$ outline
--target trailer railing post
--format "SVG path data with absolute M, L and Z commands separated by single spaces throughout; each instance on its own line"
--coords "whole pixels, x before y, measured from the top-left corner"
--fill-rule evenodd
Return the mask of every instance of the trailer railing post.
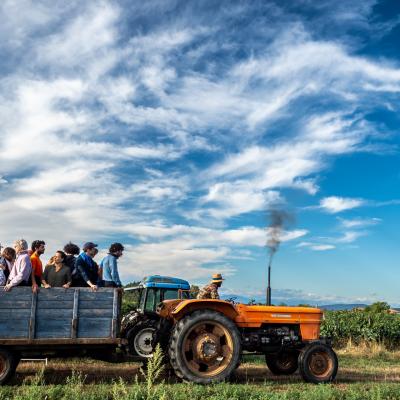
M 29 327 L 29 339 L 34 339 L 35 337 L 36 314 L 37 300 L 37 294 L 38 296 L 37 290 L 36 292 L 32 292 L 31 310 L 30 314 Z

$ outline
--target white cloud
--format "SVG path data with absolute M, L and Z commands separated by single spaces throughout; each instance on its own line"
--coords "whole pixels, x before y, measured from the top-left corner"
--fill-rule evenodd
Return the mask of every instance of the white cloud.
M 360 218 L 348 219 L 338 218 L 338 219 L 343 227 L 346 228 L 352 229 L 357 228 L 363 228 L 363 227 L 376 225 L 382 222 L 382 219 L 378 218 Z
M 228 260 L 245 246 L 265 246 L 265 230 L 250 225 L 241 215 L 285 203 L 281 189 L 292 188 L 314 196 L 318 191 L 318 177 L 332 157 L 363 150 L 366 137 L 376 137 L 375 126 L 364 117 L 372 105 L 385 102 L 385 107 L 397 111 L 398 105 L 386 94 L 398 92 L 400 69 L 383 60 L 375 61 L 351 54 L 352 49 L 337 42 L 317 40 L 297 22 L 274 27 L 272 36 L 266 31 L 257 31 L 257 43 L 263 45 L 251 57 L 236 59 L 241 42 L 225 34 L 224 27 L 200 16 L 186 20 L 188 14 L 182 13 L 178 17 L 144 29 L 135 17 L 146 20 L 147 12 L 172 7 L 164 2 L 135 4 L 128 10 L 119 8 L 115 2 L 99 1 L 94 3 L 62 2 L 43 3 L 24 0 L 20 4 L 7 0 L 0 5 L 4 23 L 0 28 L 2 48 L 11 49 L 12 57 L 4 57 L 4 74 L 0 81 L 0 131 L 1 237 L 9 241 L 18 236 L 49 237 L 53 248 L 70 239 L 82 241 L 95 237 L 106 240 L 121 236 L 139 238 L 140 243 L 129 246 L 123 270 L 128 278 L 130 265 L 137 265 L 142 274 L 152 271 L 175 271 L 199 277 L 209 275 L 212 263 L 228 273 L 234 271 Z M 321 200 L 321 207 L 332 214 L 363 205 L 363 199 L 349 199 L 332 196 Z M 303 228 L 283 233 L 282 241 L 294 240 L 308 234 Z M 220 22 L 228 14 L 232 17 L 242 16 L 248 5 L 221 11 Z M 319 96 L 324 99 L 324 108 L 303 109 L 302 105 Z M 353 242 L 360 232 L 348 231 L 337 243 Z M 312 243 L 307 247 L 315 251 L 329 250 L 334 244 Z M 347 229 L 361 227 L 363 223 L 343 222 Z M 196 216 L 195 226 L 187 226 L 186 216 Z M 236 218 L 235 230 L 227 224 L 232 217 Z M 279 7 L 270 5 L 270 10 L 281 16 Z M 227 58 L 220 62 L 220 52 L 227 53 Z
M 311 249 L 317 251 L 322 251 L 331 250 L 335 248 L 335 246 L 327 244 L 317 244 L 312 246 L 311 245 Z
M 206 278 L 214 271 L 218 271 L 228 275 L 234 273 L 235 269 L 230 265 L 229 260 L 238 259 L 237 250 L 244 246 L 250 246 L 265 247 L 267 235 L 265 229 L 250 227 L 243 227 L 239 229 L 220 230 L 193 226 L 176 225 L 169 227 L 161 224 L 153 225 L 134 224 L 130 226 L 122 226 L 121 230 L 130 232 L 146 242 L 138 245 L 127 247 L 127 258 L 131 263 L 126 260 L 123 269 L 123 273 L 127 280 L 146 274 L 152 273 L 171 274 L 171 270 L 175 274 L 189 279 Z M 290 231 L 283 232 L 281 240 L 287 242 L 300 238 L 307 234 L 306 230 L 297 229 Z M 135 265 L 135 271 L 130 271 L 130 265 Z M 250 253 L 246 251 L 245 256 L 249 260 Z M 154 243 L 154 239 L 161 240 Z M 243 257 L 239 253 L 239 258 Z
M 248 211 L 265 209 L 263 198 L 264 192 L 275 193 L 272 189 L 285 188 L 293 188 L 303 190 L 312 195 L 317 194 L 318 188 L 313 178 L 307 178 L 312 174 L 318 173 L 324 168 L 326 157 L 353 151 L 362 140 L 364 135 L 354 118 L 348 118 L 342 114 L 333 114 L 329 113 L 315 117 L 311 117 L 306 123 L 301 134 L 295 139 L 281 142 L 273 146 L 252 146 L 226 157 L 226 159 L 209 168 L 206 174 L 207 180 L 216 181 L 209 189 L 208 194 L 204 199 L 208 201 L 221 197 L 226 202 L 234 202 L 235 196 L 252 196 L 245 201 L 239 201 L 241 207 L 233 205 L 233 209 L 229 212 L 223 213 L 229 208 L 225 203 L 221 208 L 221 214 L 216 216 L 230 216 Z M 340 201 L 343 207 L 345 201 L 337 197 L 332 197 L 324 200 L 323 205 L 331 211 L 335 207 L 339 207 Z M 282 202 L 282 198 L 277 198 L 273 202 Z
M 323 251 L 332 250 L 336 248 L 336 246 L 332 244 L 325 244 L 309 242 L 301 242 L 295 247 L 302 248 L 307 248 L 311 250 L 318 251 Z
M 364 231 L 346 231 L 343 236 L 337 239 L 336 240 L 337 243 L 352 243 L 362 236 L 366 236 L 368 233 Z
M 0 17 L 3 22 L 0 27 L 0 35 L 2 38 L 2 42 L 0 46 L 5 46 L 13 49 L 21 47 L 26 42 L 29 35 L 49 23 L 52 19 L 57 18 L 55 13 L 48 8 L 36 1 L 30 0 L 22 0 L 18 1 L 10 0 L 3 0 L 0 5 Z M 63 9 L 60 6 L 60 11 Z
M 219 229 L 185 225 L 175 225 L 169 226 L 164 224 L 160 221 L 153 221 L 152 225 L 140 223 L 125 225 L 119 228 L 122 230 L 138 236 L 143 240 L 150 240 L 168 238 L 184 237 L 186 245 L 195 247 L 202 246 L 211 246 L 216 244 L 228 246 L 254 246 L 265 247 L 267 238 L 267 229 L 258 228 L 253 226 L 244 226 L 237 229 Z M 281 237 L 282 242 L 291 241 L 306 235 L 308 231 L 304 229 L 296 229 L 292 230 L 283 231 Z
M 114 45 L 117 38 L 117 32 L 116 25 L 118 21 L 119 12 L 118 8 L 105 1 L 100 1 L 87 7 L 82 13 L 75 18 L 60 32 L 54 34 L 47 38 L 45 42 L 36 48 L 37 58 L 37 62 L 41 64 L 44 63 L 57 68 L 81 67 L 89 63 L 94 65 L 94 57 L 104 56 L 103 52 L 109 50 Z
M 209 203 L 218 205 L 218 207 L 204 209 L 204 213 L 207 213 L 216 218 L 227 218 L 231 216 L 262 209 L 266 209 L 274 205 L 281 204 L 283 201 L 278 191 L 269 191 L 263 192 L 253 187 L 248 181 L 237 181 L 234 183 L 217 183 L 210 188 L 208 193 L 200 202 L 204 204 Z
M 321 199 L 320 204 L 320 208 L 332 214 L 341 212 L 347 210 L 353 209 L 361 206 L 365 204 L 365 201 L 362 199 L 350 198 L 346 198 L 335 196 L 325 197 L 325 198 Z
M 218 271 L 226 275 L 232 274 L 235 270 L 224 262 L 224 258 L 229 254 L 228 248 L 221 247 L 217 248 L 200 248 L 187 246 L 182 240 L 173 240 L 160 243 L 144 243 L 137 246 L 127 246 L 124 257 L 121 261 L 120 266 L 121 274 L 125 281 L 129 281 L 150 274 L 159 274 L 179 276 L 188 279 L 205 278 Z

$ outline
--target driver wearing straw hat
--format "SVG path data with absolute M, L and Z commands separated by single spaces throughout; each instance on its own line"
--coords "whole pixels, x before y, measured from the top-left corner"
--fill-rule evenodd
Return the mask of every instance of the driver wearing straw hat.
M 222 276 L 219 272 L 218 274 L 213 274 L 212 279 L 212 281 L 201 289 L 197 297 L 197 299 L 219 299 L 218 288 L 221 287 L 223 280 Z

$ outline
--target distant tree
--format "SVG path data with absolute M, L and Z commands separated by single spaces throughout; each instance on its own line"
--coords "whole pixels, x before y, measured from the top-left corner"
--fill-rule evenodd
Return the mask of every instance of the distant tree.
M 282 302 L 277 305 L 279 306 L 287 306 L 287 304 L 283 302 Z
M 124 284 L 124 288 L 128 288 L 138 286 L 140 283 L 140 281 L 134 281 L 129 283 L 125 285 Z
M 370 305 L 365 308 L 365 311 L 375 313 L 379 313 L 386 312 L 390 310 L 390 305 L 386 302 L 376 302 Z
M 314 307 L 312 305 L 305 303 L 303 304 L 299 304 L 296 306 L 301 307 Z
M 190 288 L 190 297 L 192 298 L 196 298 L 200 290 L 199 286 L 195 285 L 191 285 Z
M 121 309 L 122 315 L 124 315 L 131 311 L 135 310 L 138 308 L 140 300 L 140 291 L 136 290 L 132 290 L 134 291 L 125 291 L 122 297 L 122 304 Z M 124 286 L 125 289 L 138 286 L 140 282 L 135 281 L 129 283 L 125 285 Z
M 250 298 L 252 299 L 249 299 L 248 305 L 256 305 L 257 304 L 255 299 L 254 298 Z

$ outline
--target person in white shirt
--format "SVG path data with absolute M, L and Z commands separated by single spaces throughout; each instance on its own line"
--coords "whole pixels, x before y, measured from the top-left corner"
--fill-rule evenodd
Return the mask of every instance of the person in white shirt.
M 17 286 L 31 286 L 31 275 L 32 267 L 28 250 L 28 244 L 25 239 L 21 239 L 16 241 L 14 246 L 16 253 L 16 259 L 14 264 L 9 275 L 7 283 L 4 287 L 4 291 L 9 291 L 12 287 Z

